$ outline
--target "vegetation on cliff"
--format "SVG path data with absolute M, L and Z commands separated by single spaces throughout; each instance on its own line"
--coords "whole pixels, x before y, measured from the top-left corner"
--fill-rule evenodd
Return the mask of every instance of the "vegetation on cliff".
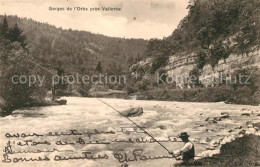
M 151 39 L 148 43 L 145 53 L 147 57 L 151 57 L 152 61 L 150 66 L 138 66 L 132 71 L 137 71 L 140 75 L 135 84 L 129 84 L 127 90 L 130 92 L 141 92 L 140 99 L 176 100 L 179 101 L 226 101 L 231 103 L 244 104 L 255 104 L 260 103 L 259 96 L 260 88 L 259 90 L 260 82 L 259 78 L 260 70 L 251 67 L 242 69 L 243 65 L 241 63 L 241 70 L 236 70 L 232 75 L 235 77 L 241 74 L 245 74 L 251 77 L 251 84 L 224 84 L 228 90 L 227 92 L 221 91 L 222 83 L 213 86 L 221 86 L 220 88 L 204 88 L 199 79 L 205 66 L 209 64 L 214 70 L 221 59 L 226 60 L 231 54 L 248 56 L 249 53 L 259 49 L 260 43 L 260 1 L 256 0 L 240 1 L 242 0 L 191 0 L 188 7 L 189 11 L 188 15 L 180 22 L 178 27 L 170 36 L 163 39 Z M 171 66 L 169 57 L 175 56 L 178 59 L 184 58 L 181 63 L 184 67 L 183 61 L 189 61 L 184 57 L 190 54 L 195 55 L 194 67 L 189 72 L 189 76 L 197 78 L 190 83 L 184 83 L 184 87 L 193 87 L 193 90 L 175 90 L 177 83 L 168 85 L 156 82 L 152 79 L 147 79 L 147 72 L 153 78 L 157 78 L 156 74 L 167 73 L 167 68 Z M 158 98 L 158 93 L 163 95 Z M 221 96 L 217 91 L 222 92 Z M 219 95 L 221 97 L 214 97 Z M 167 78 L 166 74 L 164 78 Z M 212 94 L 208 94 L 210 91 Z
M 161 40 L 157 39 L 151 39 L 148 44 L 146 54 L 157 59 L 160 57 L 168 57 L 177 53 L 184 52 L 195 52 L 199 56 L 198 67 L 202 68 L 205 63 L 212 64 L 213 67 L 222 58 L 227 58 L 230 53 L 247 54 L 254 45 L 259 47 L 260 41 L 260 24 L 259 20 L 260 16 L 260 10 L 259 12 L 260 2 L 257 0 L 249 0 L 245 1 L 237 0 L 191 0 L 188 7 L 189 13 L 180 23 L 177 29 L 168 37 Z

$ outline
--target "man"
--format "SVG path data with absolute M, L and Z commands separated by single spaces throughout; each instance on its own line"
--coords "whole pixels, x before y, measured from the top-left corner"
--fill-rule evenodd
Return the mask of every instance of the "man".
M 181 138 L 184 143 L 185 143 L 183 148 L 180 150 L 178 150 L 173 153 L 174 152 L 169 152 L 169 153 L 174 155 L 176 157 L 183 155 L 182 159 L 183 161 L 183 165 L 191 165 L 193 162 L 195 155 L 195 151 L 194 144 L 190 141 L 189 140 L 189 134 L 188 136 L 187 132 L 183 132 L 177 137 Z

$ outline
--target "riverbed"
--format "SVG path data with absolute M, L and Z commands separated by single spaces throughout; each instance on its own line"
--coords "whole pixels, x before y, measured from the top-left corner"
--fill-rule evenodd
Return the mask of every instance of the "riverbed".
M 12 115 L 0 118 L 0 146 L 2 151 L 6 147 L 8 140 L 14 143 L 23 142 L 26 140 L 47 141 L 52 144 L 36 148 L 43 150 L 64 150 L 62 153 L 56 151 L 33 153 L 29 153 L 9 154 L 9 158 L 17 157 L 48 157 L 51 161 L 33 162 L 2 163 L 3 157 L 1 154 L 0 162 L 1 166 L 87 166 L 91 167 L 108 166 L 121 166 L 125 161 L 119 162 L 118 155 L 123 155 L 129 157 L 128 166 L 139 167 L 152 166 L 156 167 L 169 166 L 177 162 L 174 158 L 165 158 L 170 155 L 164 148 L 154 141 L 140 129 L 109 106 L 94 98 L 64 97 L 68 102 L 66 106 L 59 106 L 37 107 L 15 111 Z M 115 99 L 101 99 L 105 102 L 117 110 L 122 111 L 134 107 L 142 107 L 144 111 L 143 115 L 131 118 L 132 121 L 144 128 L 150 134 L 160 141 L 169 150 L 173 151 L 181 148 L 183 144 L 176 136 L 181 132 L 187 132 L 190 136 L 190 140 L 194 142 L 197 157 L 206 156 L 210 156 L 217 153 L 222 144 L 229 142 L 242 135 L 241 132 L 249 134 L 257 133 L 251 123 L 259 122 L 260 106 L 247 106 L 226 104 L 222 102 L 218 103 L 196 103 L 153 101 L 146 101 Z M 55 155 L 60 155 L 64 157 L 81 156 L 86 151 L 90 152 L 94 157 L 107 155 L 107 159 L 88 159 L 56 161 L 54 159 Z M 76 133 L 84 133 L 85 135 L 51 136 L 48 134 L 58 132 L 71 133 L 71 130 L 76 130 Z M 77 144 L 57 145 L 57 141 L 61 140 L 71 142 L 78 141 L 79 138 L 85 140 L 86 144 Z M 11 135 L 19 133 L 31 134 L 34 133 L 43 135 L 44 136 L 12 137 L 6 138 L 7 133 Z M 13 151 L 17 150 L 21 151 L 26 149 L 35 150 L 33 146 L 17 146 L 13 146 Z M 135 159 L 133 153 L 135 150 L 140 155 L 148 157 L 165 157 L 154 159 L 140 159 L 140 156 Z M 215 122 L 205 121 L 215 117 L 222 117 L 226 115 L 229 116 Z M 108 142 L 105 144 L 90 144 L 89 141 Z M 124 141 L 129 141 L 129 138 L 135 142 L 121 142 Z M 93 132 L 92 136 L 87 135 L 89 132 Z M 95 134 L 95 132 L 105 132 L 103 133 Z

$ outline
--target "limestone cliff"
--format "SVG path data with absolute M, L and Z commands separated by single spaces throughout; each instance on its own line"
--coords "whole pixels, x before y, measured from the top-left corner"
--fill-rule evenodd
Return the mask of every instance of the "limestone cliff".
M 213 86 L 217 86 L 213 83 L 214 79 L 218 79 L 221 75 L 230 76 L 237 70 L 240 69 L 254 67 L 260 69 L 260 48 L 254 47 L 251 52 L 246 55 L 232 53 L 228 58 L 219 60 L 217 64 L 213 67 L 209 64 L 205 64 L 203 68 L 200 73 L 199 79 L 202 84 L 206 87 Z M 167 75 L 174 76 L 180 76 L 188 78 L 190 73 L 197 65 L 197 54 L 193 53 L 188 54 L 182 53 L 180 54 L 172 55 L 167 62 L 166 66 L 162 68 Z M 135 72 L 137 70 L 141 68 L 143 69 L 147 69 L 152 66 L 153 58 L 149 58 L 139 62 L 133 65 L 130 69 L 131 72 Z M 177 84 L 182 84 L 181 88 L 190 88 L 189 83 L 182 82 Z

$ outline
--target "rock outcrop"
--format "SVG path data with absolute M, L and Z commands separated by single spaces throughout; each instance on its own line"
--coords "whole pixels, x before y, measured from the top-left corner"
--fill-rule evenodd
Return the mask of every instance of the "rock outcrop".
M 203 85 L 207 87 L 210 86 L 214 86 L 213 82 L 214 82 L 214 78 L 216 82 L 216 80 L 220 79 L 220 77 L 224 75 L 231 76 L 231 75 L 235 70 L 244 68 L 253 67 L 260 69 L 260 50 L 255 48 L 252 48 L 252 50 L 248 55 L 244 55 L 232 54 L 226 59 L 221 59 L 218 63 L 214 68 L 210 65 L 209 64 L 205 65 L 202 71 L 202 73 L 200 77 L 200 80 Z M 231 80 L 233 78 L 226 78 Z M 212 82 L 208 82 L 211 81 L 212 81 Z

